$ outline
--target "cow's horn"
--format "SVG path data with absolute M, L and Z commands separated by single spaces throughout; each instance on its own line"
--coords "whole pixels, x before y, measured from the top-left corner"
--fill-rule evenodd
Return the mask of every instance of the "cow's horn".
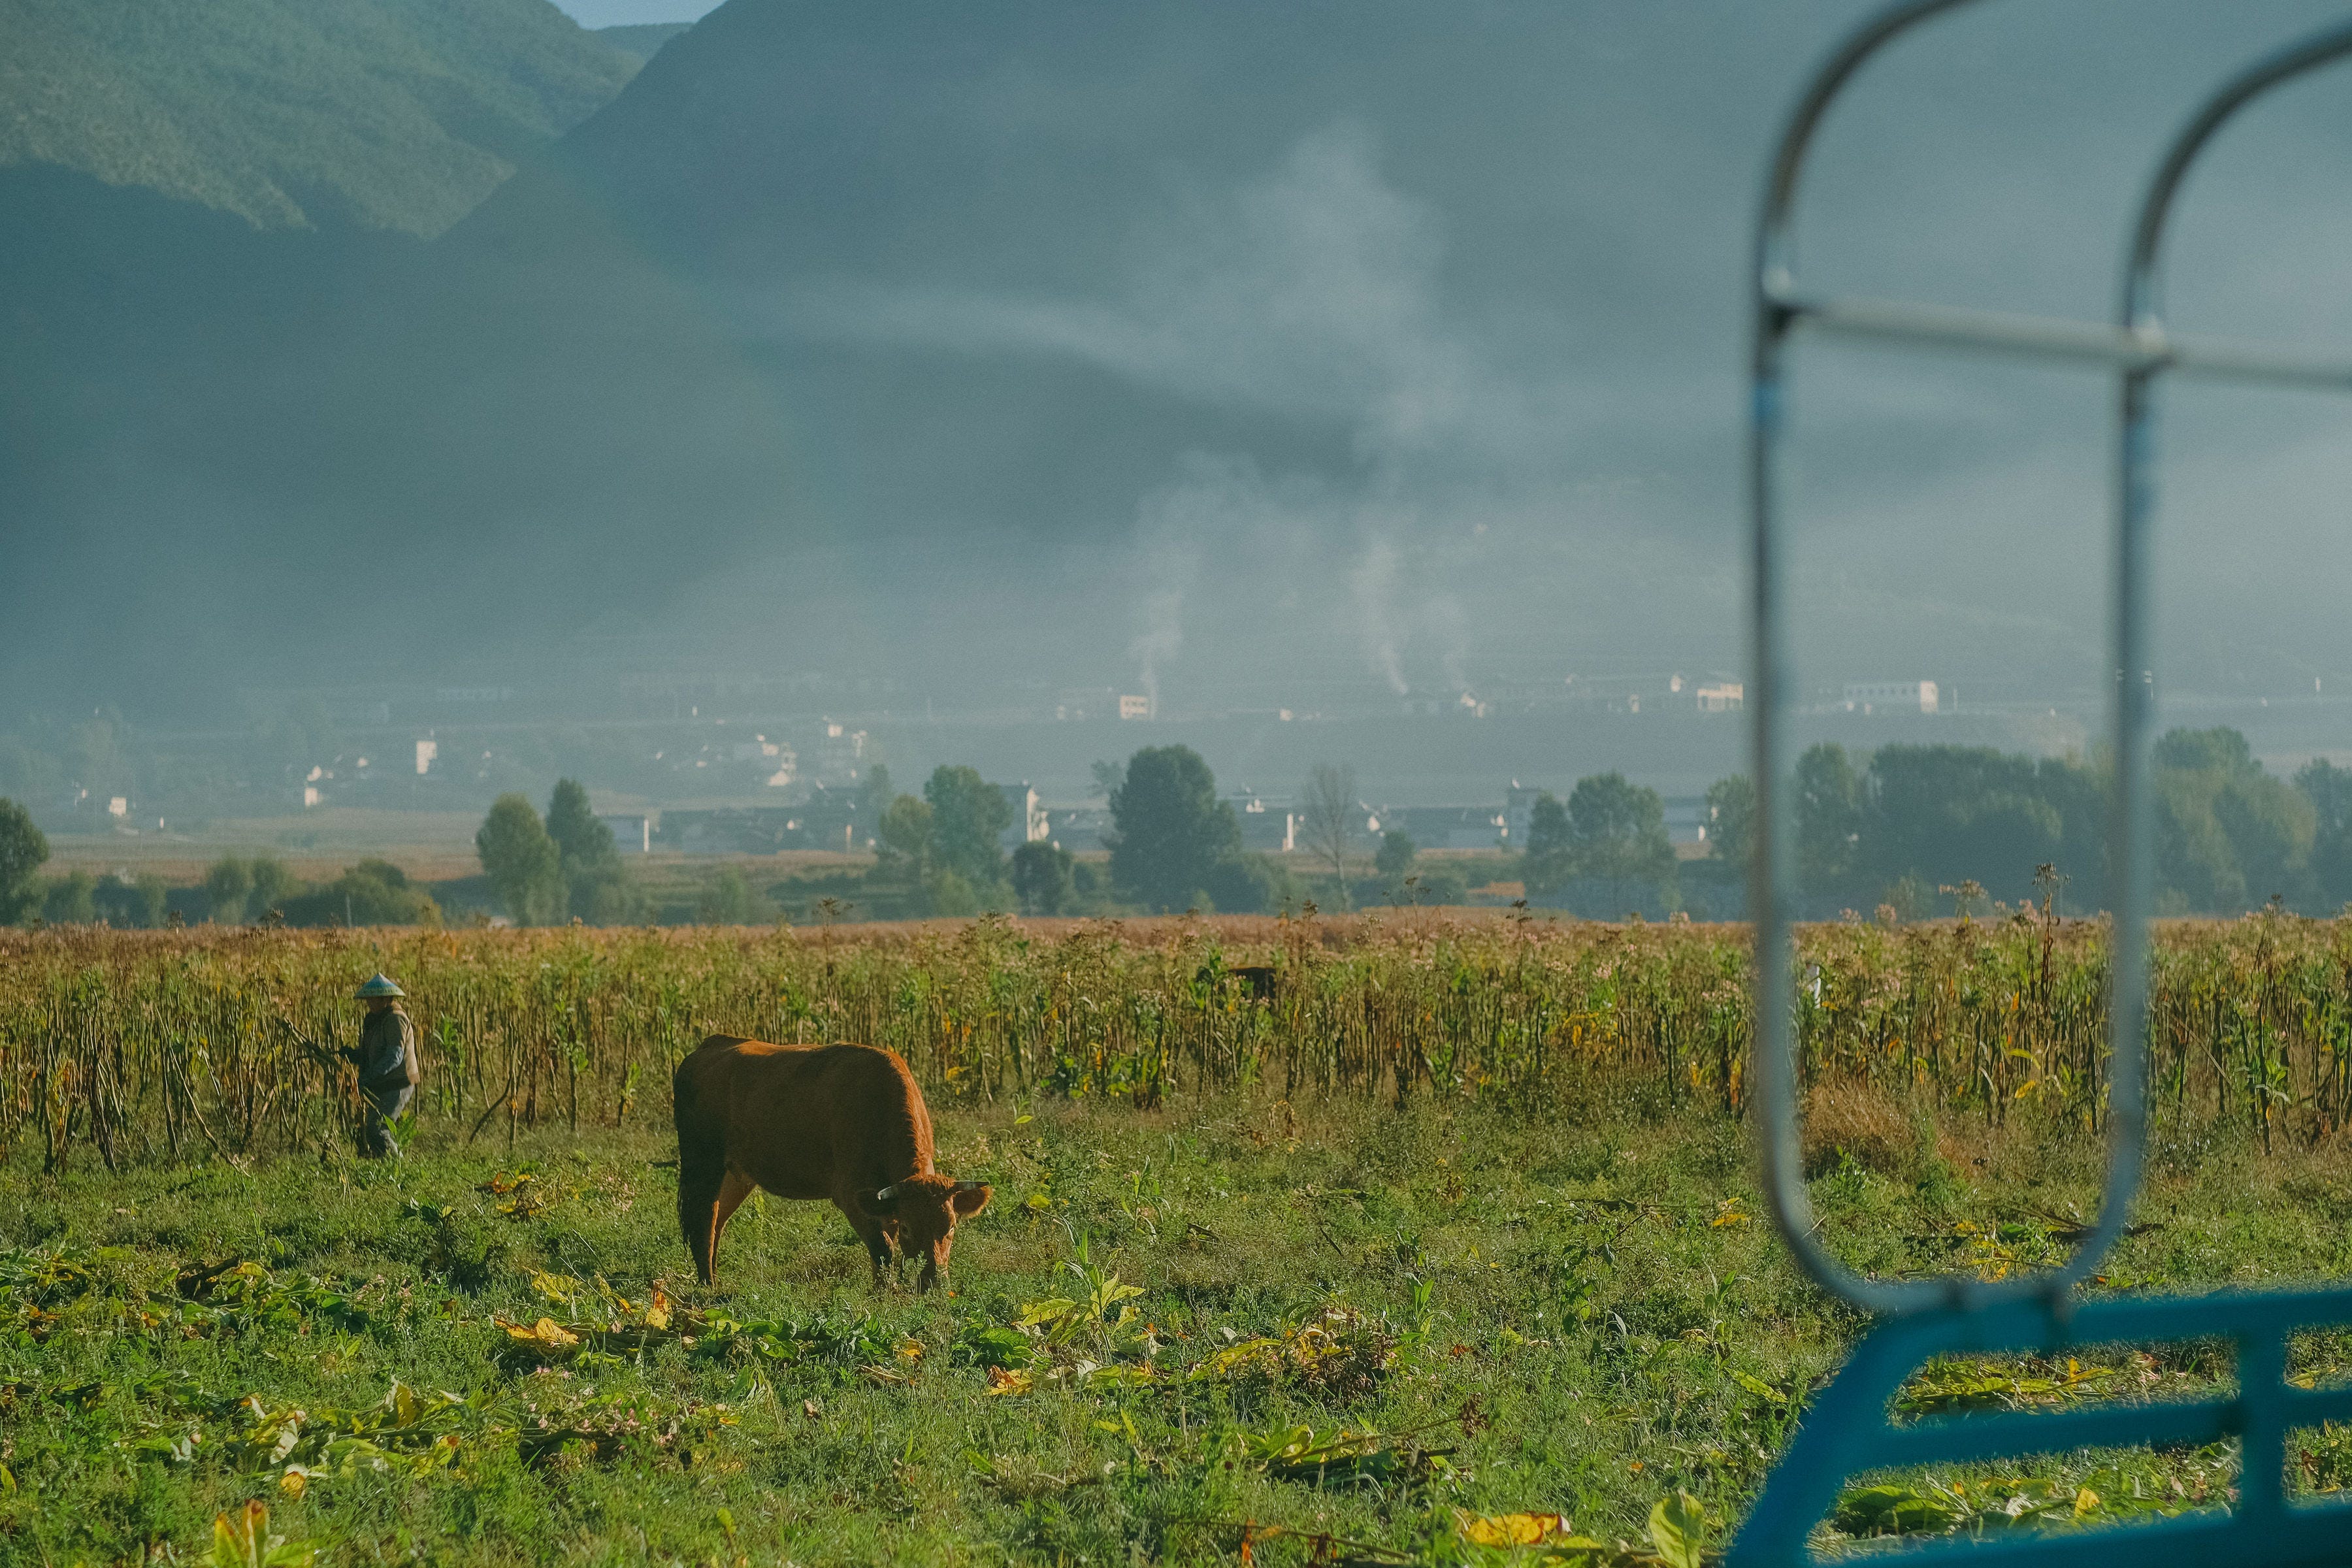
M 963 1180 L 956 1183 L 956 1190 L 961 1192 L 969 1192 L 977 1190 L 983 1184 L 976 1181 Z
M 896 1184 L 885 1186 L 877 1191 L 874 1196 L 874 1201 L 877 1203 L 886 1203 L 891 1201 L 896 1195 Z

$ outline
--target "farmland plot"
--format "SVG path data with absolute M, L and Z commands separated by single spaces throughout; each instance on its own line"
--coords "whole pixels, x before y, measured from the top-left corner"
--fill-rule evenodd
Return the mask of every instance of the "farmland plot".
M 1740 1118 L 1744 1043 L 1737 942 L 1704 929 L 1387 928 L 1325 933 L 1269 926 L 1029 937 L 998 927 L 896 943 L 759 935 L 29 940 L 11 952 L 5 991 L 14 1145 L 0 1173 L 0 1556 L 68 1563 L 266 1549 L 341 1561 L 1473 1561 L 1523 1552 L 1598 1563 L 1688 1562 L 1719 1543 L 1857 1324 L 1801 1283 L 1760 1220 Z M 2015 922 L 1814 933 L 1810 1153 L 1826 1233 L 1845 1256 L 1878 1272 L 2014 1271 L 2057 1257 L 2095 1194 L 2096 931 Z M 2259 921 L 2168 932 L 2160 1029 L 2176 1026 L 2154 1179 L 2102 1289 L 2342 1274 L 2352 1173 L 2335 1147 L 2335 927 Z M 870 1032 L 916 1061 L 940 1115 L 942 1168 L 995 1184 L 998 1201 L 961 1233 L 950 1294 L 874 1293 L 846 1226 L 826 1206 L 754 1199 L 730 1226 L 724 1288 L 698 1289 L 675 1230 L 665 1055 L 722 1024 L 793 1038 Z M 2078 1455 L 2031 1468 L 1862 1478 L 1843 1498 L 1824 1539 L 2059 1528 L 2227 1503 L 2235 1458 L 2225 1449 Z M 350 976 L 394 965 L 417 995 L 436 1089 L 399 1164 L 354 1162 L 338 1083 L 281 1042 L 290 1027 L 325 1038 Z M 1904 1394 L 1910 1414 L 2176 1396 L 2230 1376 L 2210 1346 L 1932 1366 Z M 2333 1491 L 2352 1468 L 2352 1442 L 2326 1430 L 2297 1436 L 2295 1486 Z M 1261 1003 L 1219 972 L 1271 957 L 1279 983 Z M 2299 1376 L 2336 1377 L 2352 1347 L 2302 1344 Z

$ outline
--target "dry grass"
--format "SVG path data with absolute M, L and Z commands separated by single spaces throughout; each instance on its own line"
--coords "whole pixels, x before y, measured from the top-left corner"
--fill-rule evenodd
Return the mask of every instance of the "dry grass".
M 896 1048 L 941 1100 L 983 1104 L 1087 1098 L 1148 1110 L 1177 1099 L 1249 1089 L 1303 1110 L 1322 1100 L 1469 1100 L 1552 1110 L 1595 1104 L 1743 1115 L 1750 1026 L 1746 928 L 1682 924 L 1622 926 L 1452 910 L 1388 910 L 1346 918 L 1219 917 L 1097 921 L 992 919 L 816 928 L 308 932 L 247 931 L 0 932 L 0 1155 L 30 1140 L 52 1169 L 84 1147 L 108 1161 L 310 1148 L 338 1129 L 343 1089 L 298 1043 L 351 1037 L 350 988 L 377 969 L 402 980 L 424 1035 L 430 1110 L 510 1138 L 520 1126 L 661 1121 L 672 1064 L 713 1031 L 788 1041 L 853 1039 Z M 2011 1123 L 2089 1131 L 2105 1093 L 2105 956 L 2097 922 L 1995 921 L 1810 928 L 1800 961 L 1821 971 L 1798 1005 L 1806 1079 L 1824 1085 L 1811 1152 L 1843 1148 L 1869 1169 L 1906 1170 L 1935 1144 L 1932 1124 L 1995 1133 Z M 2158 935 L 2150 1047 L 2159 1124 L 2238 1123 L 2263 1144 L 2317 1145 L 2352 1122 L 2352 922 L 2259 918 L 2166 926 Z M 1278 978 L 1268 999 L 1223 976 L 1238 965 L 1270 965 Z
M 1848 1160 L 1876 1173 L 1898 1179 L 1914 1179 L 1922 1163 L 1926 1120 L 1906 1109 L 1885 1087 L 1863 1079 L 1842 1078 L 1832 1082 L 1816 1083 L 1805 1096 L 1801 1156 L 1808 1175 L 1820 1175 Z

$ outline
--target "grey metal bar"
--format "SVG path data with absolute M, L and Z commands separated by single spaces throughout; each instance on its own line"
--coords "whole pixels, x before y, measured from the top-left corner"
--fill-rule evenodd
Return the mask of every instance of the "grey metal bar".
M 1869 58 L 1916 27 L 1973 0 L 1902 0 L 1868 19 L 1842 43 L 1809 81 L 1778 142 L 1756 230 L 1748 484 L 1751 522 L 1749 709 L 1758 825 L 1750 871 L 1750 908 L 1755 931 L 1753 1070 L 1766 1195 L 1780 1235 L 1801 1268 L 1822 1288 L 1867 1311 L 1889 1314 L 1969 1304 L 1983 1298 L 1988 1288 L 1963 1277 L 1909 1282 L 1867 1279 L 1846 1267 L 1818 1240 L 1800 1156 L 1793 1040 L 1793 927 L 1797 904 L 1788 710 L 1794 686 L 1783 613 L 1782 542 L 1777 521 L 1778 462 L 1784 421 L 1784 353 L 1799 315 L 1786 301 L 1797 297 L 1792 221 L 1803 162 L 1819 125 L 1841 90 Z
M 1778 301 L 1790 316 L 1790 326 L 1834 337 L 1873 340 L 2062 361 L 2124 370 L 2161 370 L 2207 379 L 2352 392 L 2352 359 L 2314 355 L 2278 346 L 2202 335 L 2169 333 L 2152 324 L 2136 327 L 1867 298 L 1843 298 L 1822 300 L 1790 299 Z

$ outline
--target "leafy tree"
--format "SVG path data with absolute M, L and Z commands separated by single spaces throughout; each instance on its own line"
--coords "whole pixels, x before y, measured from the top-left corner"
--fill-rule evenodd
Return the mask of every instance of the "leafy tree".
M 1314 767 L 1302 791 L 1304 826 L 1309 850 L 1329 867 L 1337 887 L 1342 910 L 1352 908 L 1346 860 L 1360 808 L 1356 780 L 1352 768 L 1319 764 Z
M 924 784 L 924 798 L 932 812 L 931 840 L 933 853 L 940 868 L 957 875 L 976 890 L 1002 881 L 1003 860 L 1000 837 L 1013 821 L 1013 808 L 1002 789 L 984 781 L 971 767 L 940 765 Z
M 382 858 L 369 858 L 344 870 L 336 878 L 283 901 L 282 910 L 288 925 L 311 927 L 348 924 L 353 927 L 438 925 L 440 909 L 423 887 L 414 882 L 400 868 Z
M 2294 784 L 2313 807 L 2315 835 L 2309 862 L 2324 908 L 2334 910 L 2352 902 L 2352 769 L 2337 767 L 2326 758 L 2315 758 L 2294 775 Z
M 1200 889 L 1207 898 L 1205 908 L 1226 913 L 1249 913 L 1286 907 L 1297 908 L 1306 902 L 1306 891 L 1296 877 L 1266 857 L 1235 852 L 1214 862 Z
M 1575 873 L 1570 825 L 1566 809 L 1555 795 L 1548 791 L 1539 793 L 1531 808 L 1528 841 L 1522 859 L 1521 877 L 1530 902 L 1548 900 L 1564 889 Z
M 1383 833 L 1375 858 L 1375 868 L 1383 878 L 1400 883 L 1412 873 L 1419 848 L 1411 837 L 1401 829 L 1391 829 Z
M 2065 859 L 2065 826 L 2061 809 L 2047 797 L 2046 781 L 2033 759 L 1985 748 L 1899 745 L 1883 748 L 1871 759 L 1864 837 L 1857 857 L 1861 898 L 1910 877 L 1929 889 L 1975 879 L 1993 897 L 2024 900 L 2032 895 L 2035 867 Z
M 2158 739 L 2153 749 L 2153 763 L 2156 767 L 2191 773 L 2210 773 L 2225 777 L 2261 771 L 2244 734 L 2228 726 L 2200 730 L 2175 728 Z
M 697 923 L 721 925 L 761 924 L 772 912 L 749 884 L 740 868 L 730 864 L 722 868 L 698 898 L 696 912 Z
M 1375 868 L 1381 879 L 1385 894 L 1392 902 L 1402 902 L 1410 898 L 1417 901 L 1426 889 L 1420 882 L 1413 879 L 1417 847 L 1411 837 L 1399 828 L 1383 832 L 1375 855 Z
M 1042 840 L 1019 845 L 1011 857 L 1011 879 L 1024 913 L 1049 916 L 1061 914 L 1074 901 L 1074 857 L 1056 844 Z
M 217 924 L 235 925 L 245 922 L 254 891 L 253 868 L 236 857 L 222 857 L 208 868 L 200 888 L 208 917 Z
M 1801 757 L 1795 772 L 1796 837 L 1797 870 L 1805 900 L 1816 907 L 1833 909 L 1856 897 L 1864 822 L 1864 779 L 1842 746 L 1824 742 L 1809 748 Z
M 543 826 L 558 848 L 561 863 L 567 877 L 618 867 L 618 845 L 609 826 L 593 815 L 586 790 L 576 780 L 560 779 L 553 790 Z
M 89 872 L 78 869 L 49 881 L 43 896 L 41 912 L 44 919 L 50 924 L 91 924 L 99 918 L 95 897 L 96 882 Z
M 1675 852 L 1664 824 L 1663 800 L 1654 790 L 1634 784 L 1614 771 L 1580 779 L 1565 807 L 1570 826 L 1570 858 L 1577 880 L 1602 895 L 1598 912 L 1613 919 L 1649 900 L 1640 897 L 1646 889 L 1659 905 L 1671 905 L 1675 867 Z
M 2252 907 L 2274 897 L 2303 907 L 2315 898 L 2309 865 L 2315 840 L 2315 813 L 2309 802 L 2284 781 L 2259 770 L 2232 779 L 2213 798 L 2212 810 L 2238 868 L 2246 905 Z
M 557 917 L 564 897 L 560 850 L 528 798 L 517 793 L 499 796 L 475 837 L 479 862 L 499 900 L 517 925 L 542 924 Z
M 887 878 L 919 882 L 928 876 L 932 868 L 934 812 L 929 804 L 915 796 L 900 795 L 881 815 L 877 826 L 879 872 Z
M 557 847 L 569 913 L 589 923 L 600 925 L 618 923 L 635 917 L 640 905 L 622 864 L 617 843 L 610 827 L 592 812 L 586 789 L 573 780 L 562 779 L 554 787 L 545 826 L 548 834 Z
M 1174 745 L 1137 751 L 1108 799 L 1115 829 L 1108 837 L 1113 883 L 1150 910 L 1192 908 L 1220 877 L 1221 868 L 1240 862 L 1240 832 L 1230 805 L 1216 797 L 1214 775 L 1199 754 L 1188 747 Z
M 925 880 L 922 890 L 929 913 L 939 916 L 961 917 L 981 913 L 982 905 L 980 894 L 966 879 L 952 869 L 938 866 Z
M 2317 825 L 2313 801 L 2263 771 L 2242 734 L 2229 728 L 2169 731 L 2155 746 L 2158 905 L 2168 912 L 2234 913 L 2276 894 L 2304 905 L 2318 896 L 2308 869 Z
M 39 867 L 47 861 L 50 852 L 47 841 L 23 806 L 12 800 L 0 798 L 0 922 L 14 922 L 30 909 L 35 898 L 34 877 Z
M 128 880 L 110 873 L 99 878 L 93 890 L 93 901 L 99 918 L 120 929 L 156 929 L 164 923 L 168 904 L 168 885 L 161 877 L 151 873 Z
M 1754 849 L 1757 800 L 1753 781 L 1744 774 L 1733 774 L 1718 780 L 1708 787 L 1705 799 L 1707 816 L 1706 829 L 1710 858 L 1721 864 L 1734 876 L 1746 876 Z
M 248 910 L 257 915 L 267 915 L 270 910 L 278 909 L 301 890 L 301 883 L 283 863 L 268 856 L 257 856 L 248 864 L 252 885 Z

